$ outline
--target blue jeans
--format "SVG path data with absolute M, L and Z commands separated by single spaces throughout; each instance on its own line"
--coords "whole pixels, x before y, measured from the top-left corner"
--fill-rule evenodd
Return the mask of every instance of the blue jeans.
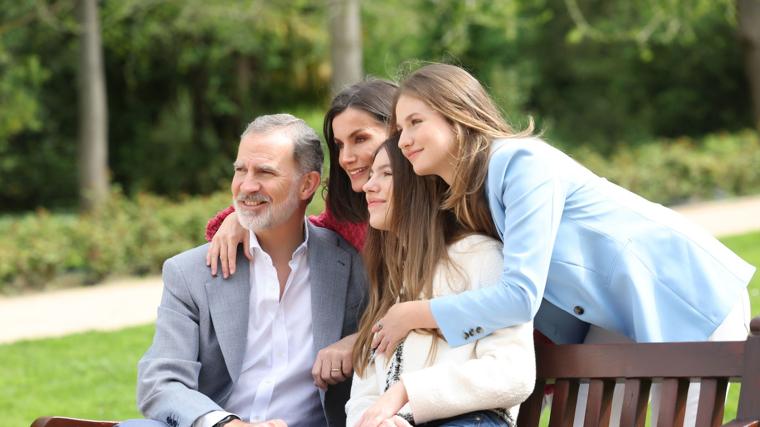
M 489 411 L 478 411 L 443 419 L 437 420 L 422 424 L 419 424 L 418 427 L 513 427 L 493 412 Z

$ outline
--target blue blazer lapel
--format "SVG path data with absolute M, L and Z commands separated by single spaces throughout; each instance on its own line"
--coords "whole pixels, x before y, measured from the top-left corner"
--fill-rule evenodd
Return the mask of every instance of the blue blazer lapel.
M 247 339 L 247 332 L 249 315 L 250 279 L 250 268 L 248 259 L 239 250 L 238 255 L 237 272 L 227 280 L 221 279 L 221 274 L 215 278 L 211 278 L 205 285 L 206 293 L 214 330 L 216 336 L 223 355 L 225 363 L 231 378 L 234 382 L 240 375 Z
M 307 243 L 310 274 L 312 319 L 315 354 L 321 349 L 339 340 L 342 332 L 348 283 L 350 275 L 350 254 L 339 246 L 336 236 L 320 228 L 308 223 L 310 237 Z

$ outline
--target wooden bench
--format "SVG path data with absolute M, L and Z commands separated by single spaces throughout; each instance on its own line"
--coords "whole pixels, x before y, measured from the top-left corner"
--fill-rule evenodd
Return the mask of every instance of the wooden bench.
M 554 394 L 550 411 L 549 427 L 572 426 L 574 418 L 579 385 L 582 381 L 590 383 L 585 413 L 584 426 L 609 426 L 610 422 L 613 389 L 616 382 L 625 382 L 625 389 L 620 422 L 621 427 L 644 426 L 649 400 L 649 388 L 653 381 L 662 381 L 662 388 L 659 415 L 657 421 L 657 427 L 683 426 L 687 390 L 690 378 L 700 378 L 701 389 L 697 414 L 697 427 L 718 426 L 722 424 L 726 391 L 728 382 L 742 383 L 736 419 L 725 425 L 732 427 L 749 426 L 760 427 L 760 316 L 751 322 L 752 333 L 746 341 L 730 342 L 719 342 L 575 345 L 536 345 L 537 381 L 535 391 L 521 407 L 517 427 L 534 427 L 539 425 L 545 385 L 554 383 Z M 116 422 L 86 420 L 58 417 L 41 417 L 34 421 L 31 427 L 113 427 Z
M 113 421 L 107 421 L 89 420 L 72 418 L 53 416 L 38 417 L 32 424 L 31 427 L 114 427 L 119 422 Z
M 746 341 L 728 342 L 645 343 L 629 344 L 536 345 L 537 369 L 537 382 L 533 394 L 521 406 L 517 426 L 522 427 L 539 426 L 545 385 L 554 383 L 554 392 L 549 417 L 549 427 L 572 426 L 575 416 L 579 384 L 588 383 L 588 395 L 583 426 L 610 426 L 613 390 L 617 381 L 625 384 L 620 426 L 644 426 L 649 402 L 649 390 L 653 381 L 662 383 L 659 414 L 656 422 L 658 427 L 683 426 L 686 398 L 690 379 L 699 379 L 701 387 L 696 418 L 697 427 L 718 426 L 722 424 L 727 386 L 729 382 L 742 383 L 736 419 L 725 425 L 731 427 L 748 426 L 760 427 L 760 316 L 751 321 L 751 333 Z

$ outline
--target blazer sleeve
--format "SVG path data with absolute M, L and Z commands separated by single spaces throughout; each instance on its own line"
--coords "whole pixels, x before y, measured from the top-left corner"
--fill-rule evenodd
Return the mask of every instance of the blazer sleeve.
M 164 288 L 156 323 L 156 329 L 152 345 L 138 363 L 137 403 L 140 410 L 145 417 L 163 422 L 173 427 L 189 427 L 199 417 L 211 411 L 223 409 L 208 397 L 198 391 L 198 380 L 201 367 L 199 360 L 199 327 L 198 308 L 192 298 L 180 268 L 173 257 L 165 262 L 163 269 Z
M 351 391 L 349 400 L 345 403 L 345 412 L 347 417 L 346 424 L 347 427 L 355 427 L 366 410 L 374 404 L 380 396 L 377 387 L 376 371 L 373 363 L 366 368 L 365 377 L 360 377 L 355 372 L 353 377 Z
M 535 380 L 535 363 L 532 321 L 506 328 L 500 329 L 474 343 L 473 357 L 465 362 L 439 361 L 427 368 L 402 374 L 401 378 L 409 396 L 409 402 L 415 422 L 420 423 L 479 410 L 502 408 L 508 409 L 523 402 L 531 394 Z M 464 246 L 464 252 L 450 251 L 450 257 L 461 269 L 467 282 L 464 288 L 484 286 L 498 281 L 501 269 L 500 247 L 495 241 L 481 237 L 471 237 L 469 242 L 462 241 L 460 247 Z M 449 283 L 457 276 L 441 276 Z M 463 288 L 449 284 L 450 289 Z
M 503 267 L 499 282 L 495 285 L 454 295 L 433 299 L 430 304 L 432 314 L 442 333 L 450 345 L 457 346 L 473 341 L 497 329 L 527 322 L 533 319 L 543 297 L 552 255 L 565 203 L 566 194 L 558 172 L 557 156 L 551 154 L 548 145 L 537 139 L 530 139 L 523 141 L 511 141 L 495 151 L 489 162 L 489 171 L 487 196 L 493 213 L 495 205 L 504 212 L 503 223 L 496 226 L 502 230 L 503 248 Z M 480 334 L 463 334 L 470 329 L 482 329 Z

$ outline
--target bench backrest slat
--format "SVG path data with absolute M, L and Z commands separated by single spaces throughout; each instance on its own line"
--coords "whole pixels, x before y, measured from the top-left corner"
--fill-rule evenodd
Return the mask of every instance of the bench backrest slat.
M 689 385 L 689 381 L 686 379 L 667 378 L 662 381 L 662 386 L 661 399 L 660 403 L 661 407 L 658 418 L 658 427 L 677 426 L 682 426 L 683 424 L 685 413 L 686 399 Z
M 518 419 L 518 427 L 534 427 L 539 425 L 545 385 L 554 383 L 554 393 L 549 420 L 549 427 L 572 426 L 576 410 L 579 385 L 588 382 L 588 394 L 583 423 L 585 427 L 609 426 L 611 421 L 613 393 L 616 384 L 624 383 L 623 401 L 620 410 L 620 425 L 624 427 L 644 427 L 650 400 L 650 387 L 657 382 L 661 386 L 657 427 L 683 426 L 690 380 L 696 379 L 701 385 L 696 415 L 696 427 L 720 427 L 723 417 L 728 382 L 741 382 L 741 387 L 736 419 L 726 426 L 760 426 L 760 317 L 752 321 L 752 333 L 746 341 L 722 342 L 646 343 L 612 344 L 552 345 L 536 343 L 537 386 L 529 398 L 521 407 Z
M 563 427 L 572 426 L 575 410 L 575 403 L 577 400 L 578 388 L 579 384 L 577 380 L 572 380 L 560 379 L 555 383 L 554 390 L 554 397 L 552 401 L 552 411 L 549 423 L 549 427 Z
M 611 415 L 612 399 L 614 388 L 614 381 L 596 379 L 590 381 L 589 385 L 587 403 L 584 421 L 584 426 L 595 426 L 601 424 L 609 424 L 609 420 Z
M 719 426 L 722 422 L 724 411 L 724 405 L 728 382 L 726 379 L 704 378 L 701 382 L 696 427 L 708 427 Z
M 651 383 L 650 379 L 641 379 L 631 378 L 626 380 L 625 385 L 625 390 L 621 415 L 621 425 L 626 425 L 639 427 L 643 427 L 646 419 L 646 411 Z

